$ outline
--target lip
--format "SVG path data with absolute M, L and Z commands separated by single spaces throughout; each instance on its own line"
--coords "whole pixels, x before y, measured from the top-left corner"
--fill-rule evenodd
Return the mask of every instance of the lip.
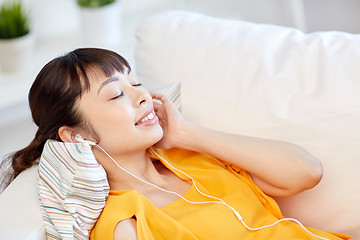
M 155 109 L 151 108 L 149 109 L 143 114 L 141 118 L 138 119 L 135 123 L 135 126 L 150 126 L 154 124 L 158 121 L 158 118 L 155 114 L 154 118 L 148 120 L 144 122 L 137 124 L 136 123 L 137 123 L 147 116 L 151 113 L 155 111 L 153 110 Z

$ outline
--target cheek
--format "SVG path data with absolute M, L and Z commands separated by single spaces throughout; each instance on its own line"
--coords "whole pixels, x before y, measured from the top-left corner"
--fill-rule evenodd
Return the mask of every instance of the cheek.
M 106 107 L 106 106 L 95 108 L 94 106 L 92 113 L 88 115 L 88 120 L 94 131 L 100 139 L 111 137 L 114 135 L 118 136 L 124 134 L 129 131 L 133 127 L 134 123 L 134 118 L 133 113 L 130 109 L 120 105 L 115 108 Z
M 128 110 L 125 108 L 121 108 L 114 110 L 104 111 L 101 116 L 98 117 L 97 125 L 99 129 L 104 131 L 104 133 L 110 134 L 114 133 L 118 134 L 121 132 L 125 132 L 133 127 L 134 123 L 134 118 L 132 112 Z

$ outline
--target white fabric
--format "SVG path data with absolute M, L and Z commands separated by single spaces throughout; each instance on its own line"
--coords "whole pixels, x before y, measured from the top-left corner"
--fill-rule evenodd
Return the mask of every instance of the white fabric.
M 48 140 L 45 145 L 40 159 L 39 168 L 39 175 L 38 179 L 39 183 L 39 194 L 46 232 L 48 239 L 89 239 L 90 231 L 95 224 L 105 205 L 106 199 L 109 193 L 109 186 L 106 173 L 102 166 L 97 162 L 89 144 L 87 143 L 65 143 L 52 140 Z
M 34 166 L 26 170 L 19 175 L 0 195 L 0 239 L 9 240 L 42 240 L 46 239 L 44 225 L 41 214 L 38 195 L 38 185 L 36 177 L 37 173 L 37 166 Z
M 320 32 L 305 34 L 295 29 L 278 26 L 212 18 L 196 13 L 176 11 L 170 11 L 146 19 L 138 26 L 136 34 L 138 40 L 135 55 L 135 62 L 138 76 L 146 85 L 156 88 L 174 81 L 181 81 L 182 111 L 186 118 L 206 127 L 234 133 L 279 139 L 294 142 L 306 148 L 323 162 L 325 172 L 323 180 L 316 188 L 292 197 L 277 199 L 283 212 L 287 216 L 298 218 L 307 226 L 354 235 L 356 239 L 360 239 L 360 71 L 358 65 L 360 61 L 360 35 L 340 32 Z

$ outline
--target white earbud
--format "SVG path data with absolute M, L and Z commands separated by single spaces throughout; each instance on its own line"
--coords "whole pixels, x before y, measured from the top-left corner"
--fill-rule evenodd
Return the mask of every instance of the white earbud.
M 93 146 L 97 145 L 96 143 L 91 141 L 85 140 L 84 140 L 80 134 L 76 134 L 75 138 L 76 142 L 81 143 L 88 143 L 88 144 Z

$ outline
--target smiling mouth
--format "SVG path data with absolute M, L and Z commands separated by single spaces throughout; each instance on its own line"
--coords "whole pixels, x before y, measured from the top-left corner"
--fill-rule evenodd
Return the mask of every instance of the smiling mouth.
M 136 123 L 135 125 L 137 125 L 152 119 L 156 116 L 154 111 L 152 111 L 152 112 Z

